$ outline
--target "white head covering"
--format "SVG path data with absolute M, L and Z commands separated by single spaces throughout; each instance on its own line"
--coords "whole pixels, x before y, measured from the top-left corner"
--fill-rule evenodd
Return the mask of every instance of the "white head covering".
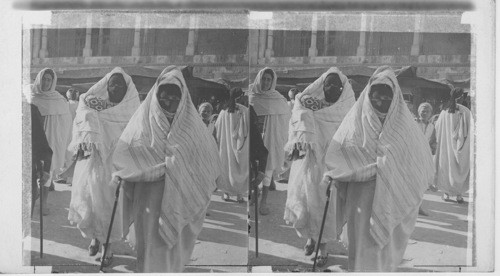
M 68 147 L 70 151 L 75 152 L 81 143 L 87 143 L 90 149 L 90 144 L 92 144 L 102 151 L 102 154 L 107 157 L 119 136 L 140 104 L 138 92 L 130 76 L 120 67 L 116 67 L 104 77 L 91 87 L 88 91 L 80 97 L 79 102 L 74 121 L 72 141 Z M 122 75 L 127 86 L 127 91 L 120 103 L 110 108 L 99 111 L 93 109 L 87 106 L 86 99 L 94 97 L 105 99 L 109 98 L 107 87 L 109 80 L 112 75 L 118 73 Z
M 275 72 L 270 68 L 267 67 L 261 70 L 260 70 L 255 79 L 249 90 L 249 104 L 253 106 L 254 109 L 258 116 L 266 115 L 270 115 L 289 114 L 290 110 L 287 104 L 286 98 L 282 95 L 276 90 L 277 76 Z M 262 78 L 266 70 L 272 71 L 273 76 L 273 80 L 270 89 L 266 91 L 262 91 L 261 86 Z
M 358 100 L 347 115 L 332 139 L 325 159 L 328 170 L 326 174 L 341 183 L 338 193 L 345 195 L 346 189 L 344 183 L 368 181 L 376 178 L 376 185 L 372 212 L 370 233 L 380 247 L 386 245 L 394 229 L 407 216 L 420 205 L 424 192 L 433 179 L 432 157 L 427 140 L 422 132 L 418 127 L 404 101 L 402 93 L 393 70 L 386 65 L 377 69 L 361 94 Z M 383 125 L 375 113 L 368 95 L 373 84 L 386 84 L 390 86 L 394 93 L 392 102 Z M 342 223 L 337 224 L 342 227 Z
M 38 74 L 34 82 L 31 86 L 30 90 L 25 91 L 25 95 L 28 102 L 37 106 L 42 116 L 53 115 L 61 115 L 70 113 L 69 105 L 65 98 L 60 94 L 55 89 L 57 82 L 57 76 L 54 70 L 47 68 L 43 68 Z M 42 79 L 45 73 L 50 70 L 53 74 L 53 79 L 51 87 L 48 91 L 42 91 L 41 85 Z
M 333 134 L 355 102 L 354 92 L 348 79 L 338 68 L 332 67 L 324 73 L 312 83 L 301 93 L 297 95 L 292 113 L 289 129 L 289 136 L 287 144 L 284 149 L 289 153 L 293 150 L 295 143 L 299 142 L 303 143 L 303 149 L 309 146 L 314 148 L 316 144 L 328 144 Z M 301 99 L 305 97 L 313 97 L 317 99 L 325 99 L 323 88 L 326 77 L 333 73 L 338 75 L 342 83 L 343 87 L 342 93 L 337 101 L 329 107 L 315 111 L 313 111 L 303 106 Z M 319 128 L 328 126 L 328 130 L 333 130 L 333 132 L 328 131 Z M 328 137 L 322 137 L 322 131 L 326 135 L 331 135 Z M 328 141 L 322 141 L 326 138 Z
M 165 184 L 160 217 L 160 234 L 170 249 L 176 244 L 178 235 L 184 226 L 207 207 L 212 193 L 216 186 L 216 181 L 222 174 L 221 164 L 215 139 L 211 136 L 193 104 L 186 84 L 181 71 L 173 66 L 169 66 L 160 75 L 143 102 L 131 119 L 128 125 L 121 136 L 113 156 L 115 171 L 113 175 L 119 176 L 127 182 L 142 182 L 159 181 L 164 177 Z M 172 123 L 169 123 L 157 99 L 157 94 L 159 86 L 165 84 L 174 84 L 180 88 L 182 95 Z M 128 185 L 124 187 L 133 193 Z M 128 232 L 128 224 L 123 231 Z

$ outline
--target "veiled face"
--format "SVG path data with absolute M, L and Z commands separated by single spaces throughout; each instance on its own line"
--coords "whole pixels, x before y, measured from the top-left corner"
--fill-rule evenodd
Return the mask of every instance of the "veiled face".
M 41 84 L 41 88 L 43 92 L 49 91 L 52 85 L 53 79 L 52 75 L 49 73 L 47 72 L 46 71 L 42 77 Z
M 110 77 L 110 78 L 108 82 L 107 87 L 109 98 L 111 102 L 118 103 L 122 101 L 125 95 L 127 90 L 127 86 L 125 80 L 121 74 L 115 74 Z
M 371 87 L 371 88 L 369 96 L 370 101 L 373 107 L 378 111 L 382 113 L 388 113 L 391 104 L 393 99 L 393 94 L 392 90 L 388 85 L 382 84 L 376 84 L 372 86 Z
M 270 90 L 273 82 L 273 77 L 272 75 L 268 73 L 264 73 L 261 80 L 261 89 L 262 91 L 266 91 Z
M 326 77 L 326 78 L 323 85 L 323 89 L 326 102 L 334 103 L 339 99 L 342 93 L 343 89 L 342 83 L 339 76 L 336 74 L 331 74 Z
M 181 93 L 180 88 L 176 85 L 171 84 L 167 84 L 165 85 L 161 85 L 158 90 L 157 98 L 160 105 L 163 109 L 170 113 L 174 113 L 177 111 L 181 98 Z

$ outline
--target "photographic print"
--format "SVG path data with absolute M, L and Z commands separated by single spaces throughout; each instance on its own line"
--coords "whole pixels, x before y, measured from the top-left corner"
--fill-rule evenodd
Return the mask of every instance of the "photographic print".
M 494 3 L 463 1 L 348 1 L 253 1 L 176 2 L 36 1 L 27 0 L 10 2 L 4 17 L 4 88 L 12 94 L 1 102 L 6 117 L 0 121 L 3 154 L 1 170 L 5 183 L 13 183 L 1 197 L 3 217 L 7 217 L 0 266 L 1 273 L 261 273 L 362 272 L 429 273 L 494 272 L 494 247 L 495 107 L 495 76 Z

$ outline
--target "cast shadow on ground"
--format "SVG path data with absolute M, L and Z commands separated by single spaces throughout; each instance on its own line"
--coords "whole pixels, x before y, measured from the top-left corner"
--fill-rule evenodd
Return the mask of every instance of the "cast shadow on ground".
M 52 273 L 73 273 L 77 272 L 92 273 L 98 273 L 100 265 L 98 256 L 96 257 L 95 264 L 91 264 L 87 262 L 83 262 L 65 258 L 62 257 L 44 253 L 44 257 L 40 259 L 37 251 L 32 253 L 37 255 L 32 257 L 32 261 L 31 266 L 52 266 Z M 115 255 L 113 258 L 113 261 L 109 267 L 104 268 L 105 273 L 123 273 L 126 271 L 120 270 L 116 270 L 113 268 L 119 267 L 123 267 L 127 271 L 135 271 L 135 265 L 130 265 L 130 259 L 120 257 Z

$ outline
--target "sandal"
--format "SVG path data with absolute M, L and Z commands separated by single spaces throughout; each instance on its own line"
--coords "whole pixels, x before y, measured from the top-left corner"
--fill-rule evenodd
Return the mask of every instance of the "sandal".
M 230 201 L 230 197 L 228 193 L 223 193 L 221 197 L 223 201 Z
M 89 254 L 89 256 L 94 256 L 98 253 L 100 248 L 100 244 L 99 240 L 96 240 L 96 243 L 94 245 L 90 244 L 88 248 Z
M 109 266 L 112 263 L 114 254 L 112 252 L 111 255 L 107 256 L 104 257 L 104 259 L 101 257 L 102 266 L 105 267 Z
M 316 258 L 316 265 L 317 267 L 321 267 L 325 266 L 326 262 L 327 264 L 328 258 L 328 254 L 326 255 L 321 255 Z
M 306 256 L 310 256 L 314 251 L 315 247 L 316 244 L 314 240 L 311 240 L 313 241 L 310 244 L 306 244 L 304 247 L 304 251 Z
M 245 203 L 245 202 L 244 198 L 240 195 L 238 195 L 237 198 L 237 202 L 240 203 Z
M 270 212 L 269 207 L 268 209 L 267 205 L 261 205 L 261 207 L 259 207 L 259 211 L 260 215 L 263 215 L 264 216 L 269 214 Z
M 456 198 L 456 202 L 460 204 L 464 203 L 464 200 L 462 196 L 458 195 Z
M 446 193 L 445 192 L 442 196 L 443 201 L 447 202 L 451 201 L 449 195 Z

